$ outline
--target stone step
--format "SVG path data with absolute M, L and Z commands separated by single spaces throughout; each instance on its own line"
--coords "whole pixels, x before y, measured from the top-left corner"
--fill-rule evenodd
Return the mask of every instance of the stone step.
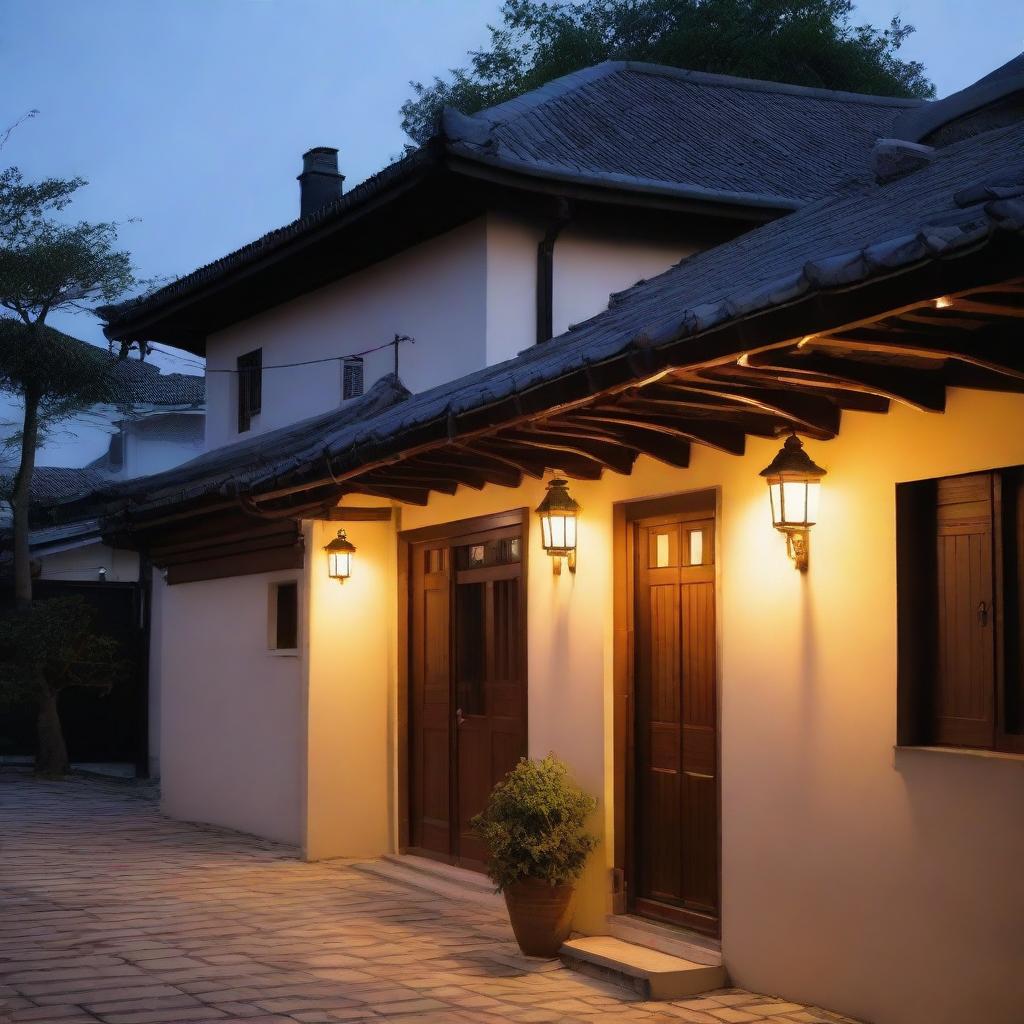
M 560 959 L 566 967 L 633 990 L 646 1000 L 664 1000 L 679 999 L 726 986 L 726 973 L 723 967 L 703 964 L 673 956 L 610 936 L 590 936 L 571 940 L 563 945 L 560 952 Z
M 351 863 L 347 866 L 402 884 L 414 886 L 448 898 L 472 902 L 496 910 L 505 911 L 504 899 L 493 892 L 493 887 L 485 875 L 413 855 L 386 855 L 378 859 Z
M 719 941 L 692 931 L 629 914 L 609 915 L 606 919 L 610 934 L 618 939 L 701 964 L 712 966 L 722 966 L 721 945 Z

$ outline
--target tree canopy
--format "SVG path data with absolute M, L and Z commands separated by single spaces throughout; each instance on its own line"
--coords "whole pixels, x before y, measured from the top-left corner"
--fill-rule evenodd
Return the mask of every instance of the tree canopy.
M 401 106 L 403 131 L 420 144 L 434 133 L 441 108 L 448 105 L 470 114 L 533 89 L 564 74 L 610 59 L 646 61 L 695 70 L 861 93 L 923 98 L 935 95 L 922 63 L 901 60 L 897 52 L 913 28 L 894 16 L 887 28 L 853 24 L 853 0 L 548 0 L 504 0 L 501 25 L 489 26 L 490 46 L 470 53 L 468 67 L 451 69 L 447 78 L 435 77 L 432 83 L 410 82 L 415 95 Z

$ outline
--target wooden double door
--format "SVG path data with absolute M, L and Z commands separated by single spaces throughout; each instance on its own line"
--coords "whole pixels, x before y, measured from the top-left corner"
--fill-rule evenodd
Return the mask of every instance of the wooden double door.
M 484 808 L 491 789 L 526 753 L 525 547 L 521 517 L 519 523 L 410 544 L 409 717 L 409 846 L 412 851 L 482 870 L 486 851 L 470 830 L 470 819 Z
M 632 842 L 629 890 L 632 911 L 709 933 L 719 931 L 719 821 L 715 569 L 715 536 L 713 511 L 700 509 L 637 519 L 631 525 L 633 616 L 633 673 Z

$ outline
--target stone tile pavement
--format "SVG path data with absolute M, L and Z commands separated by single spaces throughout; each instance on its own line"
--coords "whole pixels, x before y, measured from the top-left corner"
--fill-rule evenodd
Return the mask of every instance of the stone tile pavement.
M 844 1017 L 731 988 L 677 1003 L 644 1003 L 627 992 L 548 963 L 528 961 L 518 953 L 504 915 L 368 875 L 341 864 L 304 864 L 286 847 L 223 830 L 180 823 L 161 817 L 151 797 L 125 784 L 79 779 L 61 783 L 37 781 L 23 774 L 0 772 L 0 1021 L 69 1024 L 189 1024 L 242 1021 L 252 1024 L 390 1021 L 429 1024 L 455 1022 L 624 1022 L 718 1024 L 842 1022 Z

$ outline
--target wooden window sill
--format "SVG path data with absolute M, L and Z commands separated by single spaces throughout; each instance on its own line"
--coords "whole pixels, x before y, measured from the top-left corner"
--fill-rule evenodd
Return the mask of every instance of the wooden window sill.
M 944 746 L 912 745 L 897 745 L 893 748 L 897 756 L 908 753 L 925 753 L 939 755 L 950 755 L 957 757 L 978 758 L 982 759 L 1010 761 L 1024 764 L 1024 754 L 1018 753 L 977 748 Z

